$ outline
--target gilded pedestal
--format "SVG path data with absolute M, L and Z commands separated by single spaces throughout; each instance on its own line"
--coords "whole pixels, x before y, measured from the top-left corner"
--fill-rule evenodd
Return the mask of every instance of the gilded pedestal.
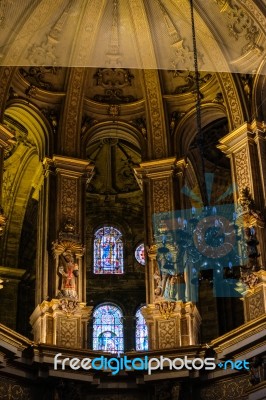
M 183 346 L 194 345 L 198 343 L 198 337 L 201 320 L 199 313 L 195 305 L 191 302 L 184 303 L 181 301 L 176 302 L 166 301 L 162 301 L 154 304 L 150 304 L 142 309 L 142 313 L 147 323 L 149 332 L 149 349 L 152 350 L 174 348 Z
M 34 340 L 35 342 L 56 345 L 61 347 L 74 348 L 86 348 L 87 338 L 87 324 L 93 307 L 87 307 L 85 303 L 80 303 L 71 299 L 61 298 L 63 299 L 53 299 L 50 301 L 44 301 L 39 305 L 36 308 L 30 318 L 30 322 L 33 328 Z
M 261 271 L 250 273 L 250 287 L 243 293 L 244 301 L 244 308 L 245 322 L 250 321 L 259 317 L 266 313 L 266 271 L 260 270 Z

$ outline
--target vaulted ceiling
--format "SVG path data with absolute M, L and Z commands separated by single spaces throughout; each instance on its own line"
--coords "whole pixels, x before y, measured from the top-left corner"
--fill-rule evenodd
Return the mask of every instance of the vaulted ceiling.
M 193 48 L 191 28 L 190 0 L 24 0 L 18 1 L 2 0 L 0 4 L 0 47 L 1 65 L 95 66 L 100 67 L 155 68 L 181 70 L 191 70 L 193 66 Z M 258 70 L 265 55 L 266 24 L 265 13 L 266 5 L 264 0 L 194 0 L 199 66 L 202 71 L 226 71 L 248 73 Z

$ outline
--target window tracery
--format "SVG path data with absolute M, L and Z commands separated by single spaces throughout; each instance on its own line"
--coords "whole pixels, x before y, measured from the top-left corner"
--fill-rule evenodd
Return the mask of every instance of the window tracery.
M 123 322 L 123 316 L 122 312 L 119 307 L 112 304 L 103 304 L 96 308 L 93 314 L 93 350 L 95 350 L 113 353 L 119 353 L 124 351 L 124 345 Z
M 148 349 L 148 328 L 145 320 L 141 312 L 141 308 L 139 309 L 138 309 L 135 316 L 136 318 L 136 350 L 139 351 L 147 351 Z
M 145 256 L 144 243 L 142 243 L 138 245 L 135 250 L 135 257 L 138 262 L 139 263 L 144 266 L 145 264 Z
M 117 229 L 112 226 L 104 226 L 96 231 L 94 237 L 94 274 L 122 274 L 124 270 L 123 248 L 122 233 Z

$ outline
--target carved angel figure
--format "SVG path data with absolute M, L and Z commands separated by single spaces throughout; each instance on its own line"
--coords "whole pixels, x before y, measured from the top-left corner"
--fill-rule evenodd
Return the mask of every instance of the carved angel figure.
M 72 253 L 69 249 L 60 255 L 59 264 L 59 269 L 58 271 L 61 276 L 60 293 L 60 297 L 68 297 L 77 299 L 76 284 L 76 279 L 78 276 L 78 264 L 74 262 L 74 258 Z

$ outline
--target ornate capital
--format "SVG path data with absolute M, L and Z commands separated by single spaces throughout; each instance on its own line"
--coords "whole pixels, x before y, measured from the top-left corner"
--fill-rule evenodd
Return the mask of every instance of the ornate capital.
M 171 318 L 175 310 L 176 306 L 176 302 L 166 301 L 160 301 L 162 302 L 155 303 L 155 307 L 160 313 L 163 318 L 168 320 L 169 319 Z
M 67 240 L 57 240 L 52 243 L 52 248 L 53 254 L 55 258 L 60 255 L 68 251 L 69 251 L 73 254 L 78 258 L 81 258 L 84 254 L 85 249 L 84 248 L 81 244 L 73 241 Z
M 265 219 L 261 212 L 257 209 L 255 202 L 252 196 L 251 195 L 249 187 L 245 187 L 240 191 L 240 195 L 238 201 L 238 207 L 237 212 L 238 218 L 242 219 L 245 227 L 251 227 L 255 225 L 256 225 L 262 228 L 265 226 Z

